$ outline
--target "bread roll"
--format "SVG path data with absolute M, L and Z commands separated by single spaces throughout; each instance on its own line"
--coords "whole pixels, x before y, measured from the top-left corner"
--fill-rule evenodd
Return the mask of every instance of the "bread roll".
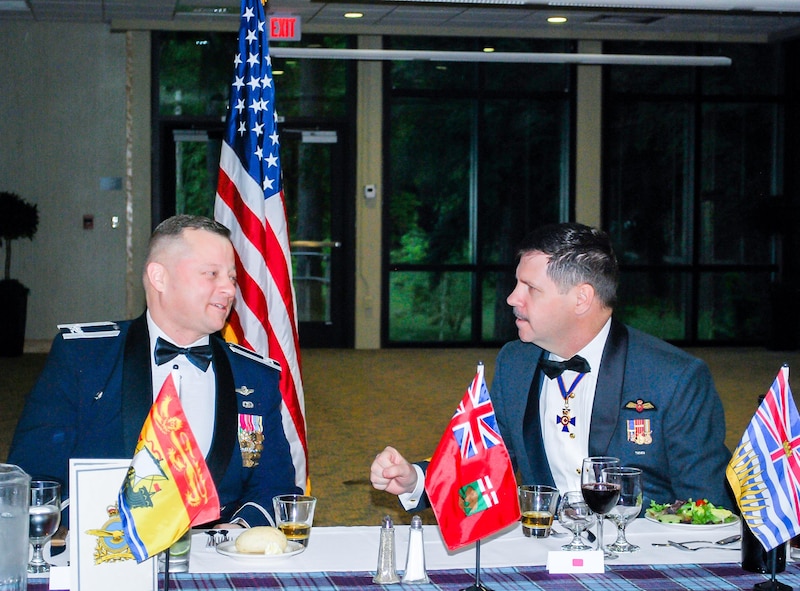
M 235 542 L 235 546 L 238 551 L 242 553 L 275 555 L 284 553 L 287 545 L 287 539 L 283 532 L 274 527 L 266 526 L 256 526 L 248 529 L 237 537 Z

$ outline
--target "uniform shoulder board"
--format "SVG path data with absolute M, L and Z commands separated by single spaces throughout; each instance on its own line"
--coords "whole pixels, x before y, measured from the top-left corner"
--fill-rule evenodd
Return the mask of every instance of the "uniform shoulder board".
M 118 325 L 113 322 L 94 322 L 89 323 L 61 324 L 57 325 L 63 339 L 105 338 L 118 336 L 120 332 Z
M 253 360 L 277 370 L 277 371 L 281 371 L 281 367 L 278 362 L 270 358 L 266 358 L 245 347 L 235 343 L 228 342 L 227 344 L 231 351 L 235 353 Z

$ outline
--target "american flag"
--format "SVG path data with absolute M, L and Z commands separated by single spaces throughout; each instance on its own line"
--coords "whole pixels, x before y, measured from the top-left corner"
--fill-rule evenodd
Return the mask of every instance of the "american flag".
M 779 372 L 770 389 L 764 397 L 733 455 L 727 469 L 727 477 L 737 500 L 743 519 L 767 551 L 771 550 L 800 533 L 800 417 L 794 402 L 788 381 L 789 369 L 785 364 Z
M 226 134 L 221 150 L 219 178 L 215 206 L 215 218 L 231 230 L 236 256 L 238 287 L 237 299 L 228 324 L 227 336 L 263 355 L 275 359 L 282 367 L 280 386 L 283 399 L 282 413 L 284 430 L 289 441 L 298 486 L 306 488 L 308 460 L 299 343 L 286 211 L 282 189 L 275 95 L 268 45 L 268 23 L 261 0 L 242 0 L 239 38 Z

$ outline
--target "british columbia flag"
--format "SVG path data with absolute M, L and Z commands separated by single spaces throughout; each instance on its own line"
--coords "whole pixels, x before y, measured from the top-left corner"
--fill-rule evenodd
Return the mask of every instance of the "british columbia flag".
M 727 477 L 736 497 L 744 521 L 766 550 L 771 550 L 800 533 L 800 417 L 794 402 L 788 380 L 789 368 L 785 364 L 779 372 L 770 389 L 765 395 L 734 453 L 727 469 Z
M 449 549 L 453 550 L 485 537 L 517 521 L 520 515 L 515 476 L 509 455 L 498 428 L 493 407 L 484 378 L 484 365 L 479 363 L 477 373 L 453 416 L 434 453 L 426 473 L 426 491 L 439 525 L 444 542 Z M 465 492 L 467 487 L 478 488 L 483 502 L 466 505 Z

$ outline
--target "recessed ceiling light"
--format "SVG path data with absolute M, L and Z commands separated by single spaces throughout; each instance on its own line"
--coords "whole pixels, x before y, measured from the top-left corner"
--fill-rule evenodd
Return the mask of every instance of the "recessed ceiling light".
M 553 24 L 562 24 L 567 22 L 567 18 L 562 16 L 553 16 L 547 18 L 547 22 Z
M 357 18 L 361 18 L 364 16 L 363 13 L 359 12 L 348 12 L 344 14 L 344 18 L 349 18 L 353 19 Z

